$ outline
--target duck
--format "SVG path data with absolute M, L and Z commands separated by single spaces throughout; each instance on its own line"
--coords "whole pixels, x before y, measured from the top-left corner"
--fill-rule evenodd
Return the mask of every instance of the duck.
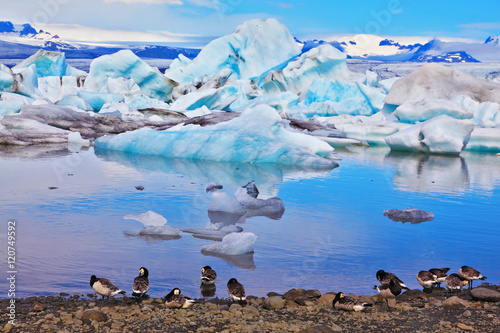
M 394 299 L 401 294 L 402 288 L 400 284 L 394 280 L 390 279 L 388 283 L 384 283 L 379 286 L 374 286 L 374 288 L 385 300 L 387 304 L 388 309 L 389 308 L 388 299 Z
M 132 295 L 138 297 L 142 298 L 148 291 L 149 289 L 149 279 L 148 281 L 149 272 L 145 267 L 141 267 L 139 271 L 139 276 L 135 277 L 133 284 L 132 291 L 133 291 Z
M 432 268 L 428 270 L 430 272 L 435 275 L 436 275 L 438 283 L 437 284 L 438 287 L 440 287 L 440 285 L 443 281 L 444 283 L 447 276 L 447 272 L 451 269 L 449 268 Z
M 126 292 L 121 290 L 115 285 L 105 278 L 97 278 L 96 275 L 92 275 L 90 281 L 90 285 L 96 293 L 102 296 L 103 300 L 105 296 L 106 297 L 108 301 L 110 296 L 115 296 L 119 294 L 126 294 Z
M 466 279 L 462 278 L 459 274 L 454 273 L 447 276 L 445 281 L 445 285 L 448 290 L 452 293 L 457 290 L 457 293 L 462 291 L 463 287 L 469 283 L 470 282 Z
M 178 288 L 174 288 L 171 292 L 164 297 L 165 303 L 165 305 L 169 308 L 182 308 L 186 309 L 191 307 L 196 301 L 190 298 L 183 295 L 181 295 L 181 290 Z
M 216 272 L 209 266 L 205 266 L 201 269 L 202 273 L 200 280 L 201 278 L 201 283 L 204 285 L 212 285 L 215 283 L 217 276 Z
M 386 272 L 383 270 L 378 270 L 376 274 L 376 277 L 378 281 L 382 284 L 389 284 L 390 280 L 394 280 L 396 283 L 400 285 L 402 289 L 410 290 L 404 283 L 401 279 L 399 279 L 396 275 L 392 273 Z
M 365 303 L 361 301 L 348 296 L 345 296 L 342 292 L 338 292 L 340 293 L 337 293 L 332 303 L 333 307 L 340 310 L 353 311 L 357 312 L 365 310 L 367 308 L 372 306 L 373 305 L 369 303 Z
M 469 289 L 472 289 L 472 284 L 473 280 L 484 280 L 487 278 L 480 273 L 480 272 L 473 268 L 468 266 L 462 266 L 459 270 L 458 274 L 463 278 L 468 280 L 470 282 L 469 285 Z
M 431 293 L 435 285 L 439 283 L 437 279 L 437 276 L 432 273 L 428 271 L 420 271 L 416 276 L 416 278 L 419 283 L 423 288 L 425 293 L 427 288 L 430 288 Z
M 246 299 L 245 290 L 242 284 L 238 282 L 235 278 L 232 278 L 228 281 L 227 286 L 227 291 L 229 295 L 230 298 L 235 302 L 242 303 L 246 303 Z

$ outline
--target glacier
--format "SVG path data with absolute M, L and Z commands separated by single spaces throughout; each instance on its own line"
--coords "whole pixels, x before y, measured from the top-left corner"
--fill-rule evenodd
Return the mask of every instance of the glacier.
M 203 127 L 196 125 L 178 125 L 164 131 L 157 131 L 147 128 L 112 136 L 102 137 L 96 140 L 95 146 L 101 149 L 108 149 L 147 155 L 161 155 L 167 157 L 186 158 L 219 161 L 234 161 L 258 163 L 275 163 L 287 165 L 307 165 L 326 168 L 336 166 L 335 162 L 324 158 L 318 155 L 328 155 L 334 149 L 326 143 L 311 136 L 287 130 L 283 121 L 273 108 L 265 105 L 261 105 L 254 108 L 243 111 L 239 117 L 216 125 Z

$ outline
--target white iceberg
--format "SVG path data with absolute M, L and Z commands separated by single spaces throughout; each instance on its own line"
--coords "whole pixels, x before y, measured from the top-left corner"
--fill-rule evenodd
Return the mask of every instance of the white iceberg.
M 67 64 L 64 52 L 45 51 L 45 50 L 41 49 L 34 54 L 13 67 L 13 71 L 17 71 L 35 64 L 38 77 L 42 77 L 55 76 L 60 78 L 66 76 L 86 75 L 88 73 L 77 69 Z
M 196 58 L 187 64 L 185 59 L 175 62 L 173 67 L 165 72 L 165 76 L 179 83 L 190 82 L 203 76 L 215 74 L 225 67 L 233 70 L 237 78 L 250 78 L 258 76 L 300 54 L 300 48 L 286 27 L 273 18 L 267 20 L 257 19 L 244 22 L 231 34 L 214 40 L 204 47 Z
M 415 70 L 410 74 L 394 82 L 391 89 L 384 102 L 388 104 L 401 105 L 408 100 L 428 98 L 435 99 L 444 99 L 448 100 L 458 96 L 467 96 L 478 102 L 489 102 L 500 103 L 500 84 L 478 78 L 455 69 L 438 64 L 425 64 Z
M 419 151 L 427 153 L 458 154 L 465 148 L 471 136 L 474 126 L 472 120 L 459 120 L 446 115 L 442 115 L 433 118 L 423 123 L 417 124 L 386 137 L 385 140 L 392 150 L 415 151 Z
M 473 110 L 466 109 L 461 105 L 453 101 L 440 99 L 424 98 L 422 99 L 406 100 L 403 104 L 396 108 L 395 114 L 401 121 L 411 123 L 426 121 L 436 116 L 444 114 L 457 119 L 469 119 L 474 117 Z
M 486 151 L 496 153 L 500 152 L 500 128 L 485 128 L 475 127 L 472 133 L 468 144 L 465 150 L 469 150 Z
M 167 130 L 160 132 L 147 128 L 112 136 L 99 137 L 95 144 L 98 148 L 150 155 L 158 155 L 169 157 L 221 161 L 234 161 L 260 163 L 276 163 L 286 165 L 305 165 L 317 167 L 336 167 L 336 163 L 319 156 L 331 153 L 334 149 L 326 143 L 314 137 L 300 133 L 287 130 L 284 122 L 274 109 L 263 104 L 252 109 L 246 109 L 239 117 L 215 125 L 202 127 L 197 125 L 178 125 Z
M 151 235 L 174 236 L 179 236 L 181 231 L 177 228 L 167 225 L 167 219 L 163 217 L 163 216 L 152 211 L 147 212 L 139 215 L 128 215 L 124 216 L 124 219 L 131 219 L 136 220 L 142 223 L 145 227 L 138 233 L 141 235 Z
M 223 223 L 214 223 L 208 222 L 205 229 L 181 229 L 182 232 L 189 233 L 193 234 L 193 237 L 204 239 L 208 239 L 217 241 L 221 241 L 227 235 L 233 233 L 239 233 L 243 231 L 242 227 L 234 225 L 230 225 L 224 226 Z
M 201 248 L 202 252 L 209 252 L 228 255 L 239 255 L 254 252 L 254 245 L 258 237 L 254 234 L 249 232 L 242 232 L 240 233 L 231 233 L 224 237 L 220 243 L 205 245 Z
M 93 91 L 97 91 L 104 87 L 107 83 L 109 78 L 118 78 L 133 79 L 137 84 L 145 95 L 164 101 L 170 100 L 171 93 L 176 84 L 160 73 L 158 69 L 150 67 L 149 65 L 138 57 L 130 50 L 122 50 L 114 54 L 102 56 L 93 60 L 90 66 L 90 70 L 85 83 L 85 88 Z
M 91 106 L 93 110 L 97 112 L 101 110 L 106 103 L 112 103 L 123 102 L 125 98 L 122 94 L 104 93 L 85 91 L 79 91 L 78 96 L 87 102 Z
M 3 91 L 11 87 L 14 82 L 14 75 L 11 69 L 6 66 L 2 64 L 0 64 L 0 91 Z
M 84 99 L 78 96 L 74 95 L 64 95 L 60 100 L 55 103 L 56 105 L 65 106 L 71 107 L 78 110 L 88 111 L 92 111 L 94 110 L 88 102 Z

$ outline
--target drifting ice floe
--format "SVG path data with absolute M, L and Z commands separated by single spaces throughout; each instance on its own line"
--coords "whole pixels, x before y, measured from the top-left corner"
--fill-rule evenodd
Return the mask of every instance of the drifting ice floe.
M 415 151 L 430 153 L 459 154 L 465 147 L 469 141 L 474 126 L 471 120 L 461 120 L 455 119 L 446 115 L 442 115 L 433 118 L 423 123 L 417 124 L 386 137 L 385 140 L 392 150 Z
M 36 66 L 36 72 L 39 77 L 47 77 L 52 76 L 59 77 L 68 76 L 87 75 L 84 71 L 79 70 L 67 64 L 66 58 L 64 53 L 60 52 L 47 51 L 42 49 L 13 67 L 13 71 L 17 72 L 32 65 Z
M 249 232 L 242 232 L 240 233 L 233 233 L 229 234 L 223 238 L 221 243 L 210 244 L 202 246 L 201 250 L 204 252 L 211 252 L 228 255 L 239 255 L 247 253 L 250 253 L 254 251 L 254 245 L 258 237 L 254 234 Z
M 179 236 L 181 231 L 177 228 L 166 225 L 167 221 L 163 216 L 152 211 L 147 212 L 139 215 L 128 215 L 124 216 L 124 219 L 131 219 L 139 221 L 145 226 L 139 233 L 139 235 L 152 235 L 175 236 Z
M 207 239 L 217 241 L 221 241 L 227 235 L 233 233 L 239 233 L 243 231 L 242 227 L 231 225 L 224 226 L 223 223 L 214 223 L 208 222 L 208 223 L 205 229 L 181 229 L 182 232 L 189 233 L 193 234 L 194 237 L 203 239 Z
M 335 162 L 326 159 L 317 155 L 328 155 L 334 149 L 326 143 L 316 138 L 300 133 L 292 132 L 286 129 L 282 119 L 270 106 L 261 105 L 252 109 L 245 110 L 240 117 L 216 125 L 204 127 L 192 125 L 183 126 L 179 125 L 160 132 L 146 128 L 113 136 L 108 136 L 97 139 L 95 144 L 98 148 L 150 155 L 159 155 L 167 157 L 185 158 L 220 161 L 235 161 L 259 163 L 271 163 L 315 166 L 327 168 L 336 166 Z

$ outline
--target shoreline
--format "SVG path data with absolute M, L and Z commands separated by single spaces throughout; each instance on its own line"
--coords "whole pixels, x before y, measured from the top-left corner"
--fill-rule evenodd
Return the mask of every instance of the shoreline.
M 248 297 L 247 305 L 234 304 L 227 299 L 200 299 L 189 309 L 167 309 L 160 298 L 147 297 L 140 302 L 131 297 L 116 297 L 106 301 L 100 298 L 83 298 L 79 295 L 35 296 L 15 300 L 15 327 L 8 322 L 10 298 L 0 300 L 2 319 L 1 329 L 5 332 L 173 332 L 338 332 L 460 332 L 468 331 L 495 332 L 500 324 L 500 286 L 484 284 L 471 290 L 465 290 L 457 296 L 451 296 L 442 288 L 435 288 L 434 292 L 427 294 L 417 289 L 404 292 L 388 307 L 379 295 L 367 296 L 351 296 L 374 305 L 363 312 L 350 312 L 334 309 L 331 303 L 336 294 L 332 292 L 322 294 L 317 290 L 293 289 L 282 295 L 272 292 L 266 297 Z

